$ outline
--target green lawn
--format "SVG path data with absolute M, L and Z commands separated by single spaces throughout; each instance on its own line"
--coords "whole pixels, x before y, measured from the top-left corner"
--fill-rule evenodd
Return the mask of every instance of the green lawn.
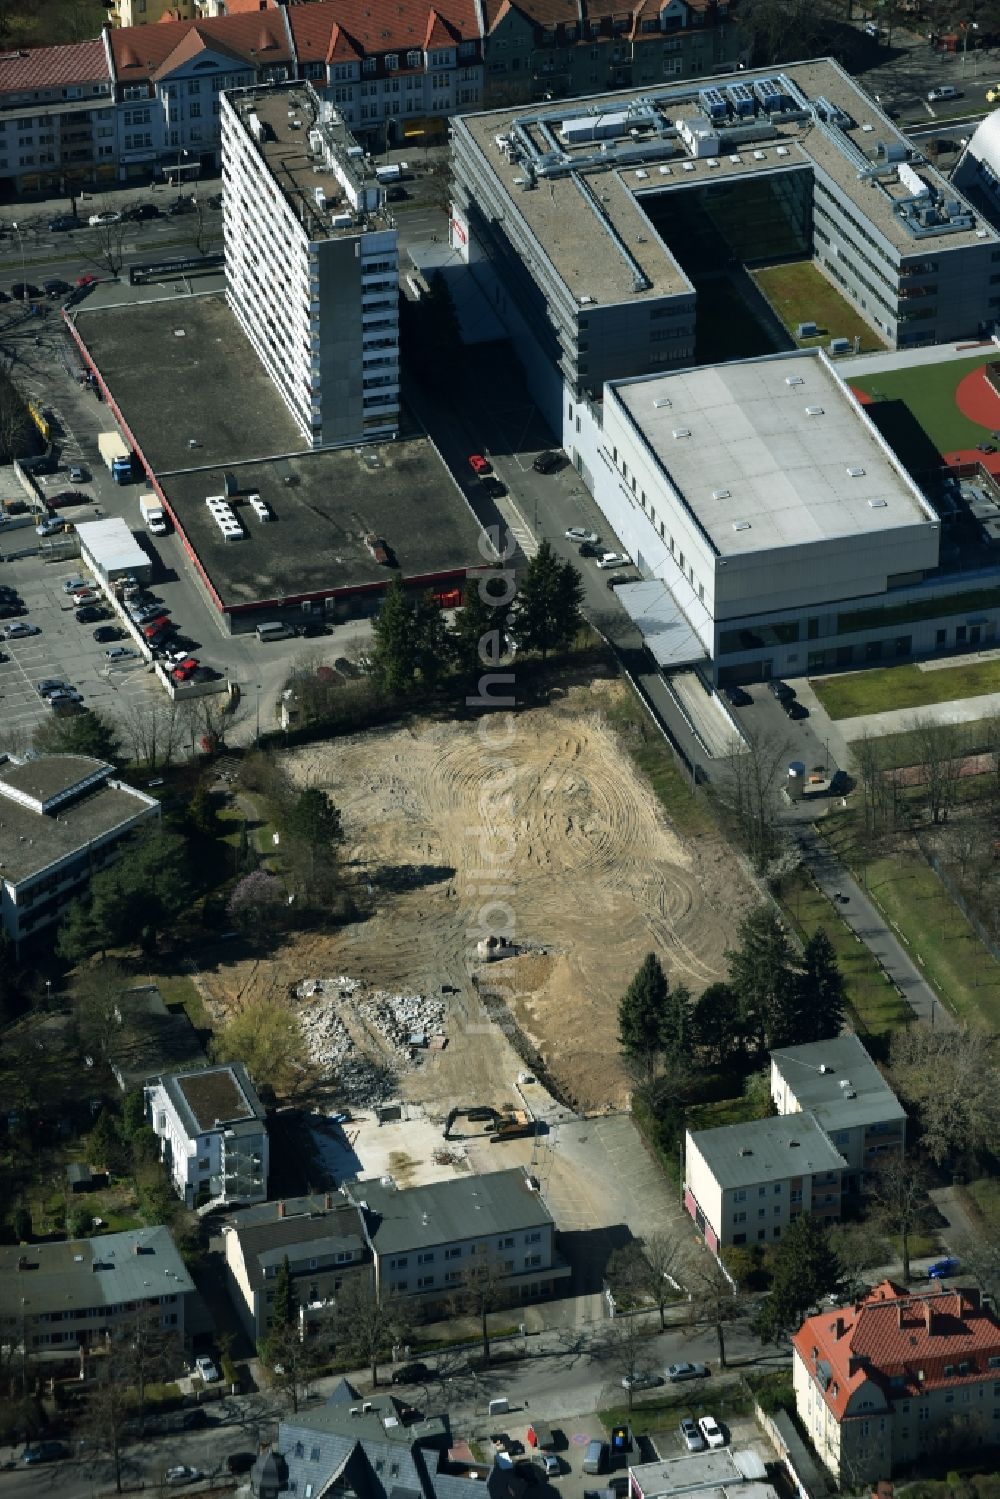
M 844 977 L 850 1012 L 862 1035 L 881 1036 L 909 1023 L 912 1018 L 911 1010 L 882 972 L 865 945 L 857 940 L 826 898 L 816 887 L 805 870 L 800 868 L 784 880 L 778 895 L 785 912 L 803 940 L 807 940 L 820 927 L 824 928 L 834 948 L 838 964 Z
M 859 874 L 871 895 L 902 938 L 910 955 L 949 1008 L 965 1023 L 983 1023 L 993 1033 L 1000 1022 L 1000 965 L 993 959 L 925 861 L 916 852 L 900 847 L 866 864 L 852 841 L 853 831 L 847 818 L 818 825 L 819 829 L 846 862 Z
M 833 337 L 861 338 L 861 352 L 884 350 L 885 343 L 824 275 L 811 262 L 802 261 L 756 270 L 750 273 L 785 324 L 794 339 L 798 323 L 814 321 L 822 332 L 816 337 L 796 340 L 800 347 L 826 346 Z
M 922 755 L 920 742 L 921 730 L 903 730 L 896 733 L 879 736 L 878 741 L 880 764 L 885 768 L 907 767 L 921 763 Z M 962 752 L 969 754 L 985 751 L 990 742 L 989 727 L 992 721 L 983 719 L 965 722 L 956 726 L 961 732 L 960 741 Z M 852 740 L 851 745 L 859 744 L 860 740 Z M 982 777 L 971 777 L 970 780 L 977 781 Z
M 987 429 L 965 417 L 955 404 L 954 393 L 962 378 L 972 370 L 986 363 L 995 351 L 985 349 L 970 357 L 942 363 L 929 363 L 920 367 L 893 370 L 851 379 L 850 385 L 873 396 L 876 400 L 901 401 L 941 453 L 973 447 L 982 440 Z
M 178 974 L 166 976 L 153 974 L 148 981 L 156 985 L 167 1005 L 181 1005 L 195 1029 L 202 1031 L 210 1031 L 214 1028 L 211 1018 L 203 1003 L 201 995 L 190 975 Z
M 692 791 L 690 778 L 680 766 L 668 744 L 629 685 L 624 681 L 624 691 L 618 699 L 607 706 L 607 718 L 636 766 L 645 774 L 667 815 L 681 833 L 692 835 L 718 830 L 703 796 Z
M 686 1120 L 686 1127 L 693 1131 L 719 1127 L 753 1121 L 764 1116 L 760 1103 L 751 1098 L 741 1097 L 725 1099 L 696 1106 L 688 1110 Z
M 966 1184 L 964 1190 L 971 1204 L 972 1210 L 982 1221 L 984 1227 L 995 1237 L 1000 1227 L 1000 1182 L 992 1176 L 971 1181 Z
M 810 680 L 810 684 L 830 718 L 835 720 L 902 709 L 915 709 L 932 704 L 985 695 L 1000 691 L 1000 660 L 966 662 L 925 672 L 913 663 Z

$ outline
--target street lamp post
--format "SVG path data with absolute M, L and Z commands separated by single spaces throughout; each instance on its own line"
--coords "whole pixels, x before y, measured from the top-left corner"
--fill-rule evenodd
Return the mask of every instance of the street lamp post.
M 259 709 L 260 693 L 261 688 L 260 684 L 256 684 L 256 726 L 255 745 L 259 745 L 260 731 L 260 713 Z
M 22 288 L 25 282 L 26 267 L 24 242 L 21 228 L 18 222 L 12 220 L 12 227 L 17 234 L 18 238 L 20 253 L 22 277 Z
M 189 154 L 187 150 L 179 146 L 178 150 L 176 174 L 176 184 L 178 199 L 181 195 L 181 157 L 187 158 Z
M 974 31 L 979 29 L 977 22 L 973 21 L 965 23 L 964 27 L 962 73 L 964 78 L 966 67 L 967 54 L 969 34 L 970 30 Z M 974 50 L 974 68 L 977 68 L 977 59 L 975 49 Z

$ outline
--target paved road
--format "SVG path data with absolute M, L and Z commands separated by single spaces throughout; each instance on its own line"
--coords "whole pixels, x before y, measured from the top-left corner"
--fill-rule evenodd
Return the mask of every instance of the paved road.
M 956 1022 L 872 902 L 836 856 L 811 828 L 799 828 L 797 838 L 804 861 L 812 872 L 820 888 L 835 905 L 846 923 L 867 946 L 917 1017 L 939 1027 L 954 1028 Z

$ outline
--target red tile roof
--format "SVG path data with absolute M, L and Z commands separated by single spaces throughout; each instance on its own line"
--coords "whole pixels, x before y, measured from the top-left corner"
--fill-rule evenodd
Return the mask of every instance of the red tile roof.
M 214 50 L 247 63 L 259 61 L 268 63 L 289 61 L 291 57 L 284 28 L 283 10 L 271 9 L 202 20 L 167 21 L 159 25 L 112 29 L 110 36 L 117 77 L 124 82 L 145 78 L 157 78 L 201 51 Z
M 887 1399 L 912 1397 L 928 1390 L 954 1387 L 1000 1375 L 1000 1370 L 990 1371 L 989 1358 L 1000 1358 L 1000 1324 L 991 1309 L 982 1306 L 977 1292 L 964 1289 L 945 1290 L 923 1295 L 911 1295 L 905 1288 L 886 1279 L 854 1305 L 808 1318 L 793 1338 L 793 1346 L 808 1370 L 816 1376 L 826 1403 L 839 1421 L 847 1414 L 851 1395 L 869 1379 L 881 1388 Z M 968 1365 L 964 1373 L 957 1372 L 961 1363 Z
M 455 46 L 459 40 L 479 39 L 479 29 L 473 0 L 400 0 L 315 0 L 311 4 L 289 6 L 288 17 L 300 61 L 328 61 L 338 41 L 337 32 L 343 33 L 356 44 L 362 53 L 377 54 L 406 49 L 423 49 L 429 46 Z M 350 56 L 342 41 L 337 56 Z
M 98 40 L 9 52 L 0 54 L 0 93 L 15 93 L 56 89 L 69 85 L 108 81 L 109 74 L 103 41 Z

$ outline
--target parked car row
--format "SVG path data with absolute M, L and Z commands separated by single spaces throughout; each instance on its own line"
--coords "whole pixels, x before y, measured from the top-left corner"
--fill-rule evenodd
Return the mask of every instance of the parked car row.
M 794 721 L 803 720 L 809 716 L 809 710 L 799 701 L 793 688 L 779 678 L 773 678 L 768 681 L 767 686 L 771 694 L 779 703 L 788 718 Z M 720 689 L 725 700 L 733 707 L 748 707 L 753 705 L 754 699 L 746 689 L 734 684 L 726 684 Z
M 158 598 L 133 581 L 126 585 L 124 609 L 148 645 L 154 658 L 162 662 L 175 682 L 212 680 L 216 674 L 213 669 L 201 664 L 197 656 L 192 653 L 191 643 L 182 637 L 168 607 Z M 122 659 L 126 647 L 117 647 L 115 653 L 107 652 L 109 659 Z

